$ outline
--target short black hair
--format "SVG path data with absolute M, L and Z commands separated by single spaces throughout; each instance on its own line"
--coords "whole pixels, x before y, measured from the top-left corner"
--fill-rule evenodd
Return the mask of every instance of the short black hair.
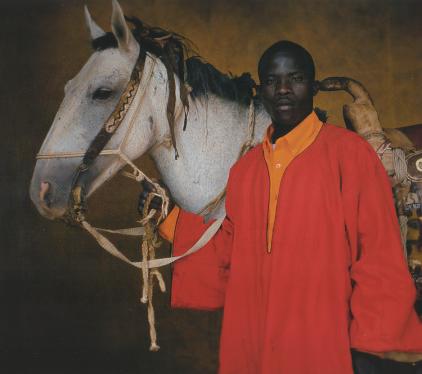
M 286 40 L 282 40 L 277 42 L 272 45 L 264 52 L 259 61 L 258 66 L 258 73 L 260 80 L 269 61 L 274 55 L 284 53 L 292 54 L 296 57 L 303 63 L 303 67 L 308 76 L 311 80 L 315 80 L 315 65 L 313 59 L 311 55 L 305 48 L 298 44 L 291 41 Z

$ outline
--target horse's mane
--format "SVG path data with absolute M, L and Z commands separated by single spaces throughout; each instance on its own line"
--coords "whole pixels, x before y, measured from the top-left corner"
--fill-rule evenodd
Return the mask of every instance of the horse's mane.
M 150 53 L 159 58 L 166 66 L 167 70 L 176 74 L 180 80 L 190 87 L 191 91 L 190 93 L 193 98 L 197 98 L 205 96 L 209 93 L 213 94 L 225 99 L 237 102 L 241 104 L 248 105 L 254 94 L 253 89 L 256 84 L 249 73 L 243 73 L 240 77 L 222 73 L 211 64 L 207 62 L 197 53 L 196 48 L 190 40 L 176 33 L 165 30 L 161 28 L 149 26 L 136 17 L 126 17 L 126 20 L 133 25 L 132 33 L 144 51 Z M 93 49 L 99 51 L 111 48 L 117 48 L 118 44 L 116 39 L 113 33 L 108 32 L 102 36 L 93 40 L 92 43 Z

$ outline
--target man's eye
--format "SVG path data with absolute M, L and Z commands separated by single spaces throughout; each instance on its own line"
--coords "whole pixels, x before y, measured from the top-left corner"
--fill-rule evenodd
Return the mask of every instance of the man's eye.
M 265 80 L 265 84 L 267 85 L 271 85 L 274 84 L 275 81 L 274 78 L 268 78 Z
M 302 75 L 296 75 L 292 77 L 292 81 L 298 83 L 303 82 L 305 81 L 305 77 Z
M 112 90 L 105 88 L 98 88 L 93 94 L 92 98 L 95 100 L 104 100 L 108 99 L 111 95 L 112 94 Z

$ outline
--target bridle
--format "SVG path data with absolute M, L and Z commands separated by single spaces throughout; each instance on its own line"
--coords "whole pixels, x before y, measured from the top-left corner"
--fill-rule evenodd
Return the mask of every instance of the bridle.
M 84 177 L 94 162 L 99 156 L 116 155 L 133 169 L 129 175 L 138 181 L 146 180 L 154 185 L 156 189 L 156 194 L 161 197 L 165 197 L 165 193 L 160 185 L 149 178 L 135 165 L 125 153 L 124 149 L 138 113 L 147 88 L 152 78 L 156 62 L 156 58 L 140 49 L 139 55 L 132 71 L 130 79 L 115 108 L 103 125 L 85 152 L 41 153 L 37 154 L 36 159 L 43 159 L 70 158 L 84 157 L 77 168 L 74 175 L 68 200 L 68 209 L 63 218 L 67 223 L 81 225 L 86 221 L 85 217 L 86 205 L 85 193 L 82 182 Z M 121 143 L 116 149 L 110 150 L 104 150 L 106 145 L 116 132 L 126 117 L 136 97 L 138 102 L 129 121 L 129 125 Z M 162 198 L 163 203 L 162 210 L 164 217 L 168 212 L 168 199 Z M 148 55 L 149 59 L 145 59 Z

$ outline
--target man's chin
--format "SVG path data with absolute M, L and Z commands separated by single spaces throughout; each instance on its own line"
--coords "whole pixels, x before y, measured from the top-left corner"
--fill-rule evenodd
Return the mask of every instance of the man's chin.
M 274 117 L 275 121 L 273 121 L 277 124 L 284 126 L 290 127 L 295 124 L 295 120 L 296 116 L 292 110 L 277 110 Z

